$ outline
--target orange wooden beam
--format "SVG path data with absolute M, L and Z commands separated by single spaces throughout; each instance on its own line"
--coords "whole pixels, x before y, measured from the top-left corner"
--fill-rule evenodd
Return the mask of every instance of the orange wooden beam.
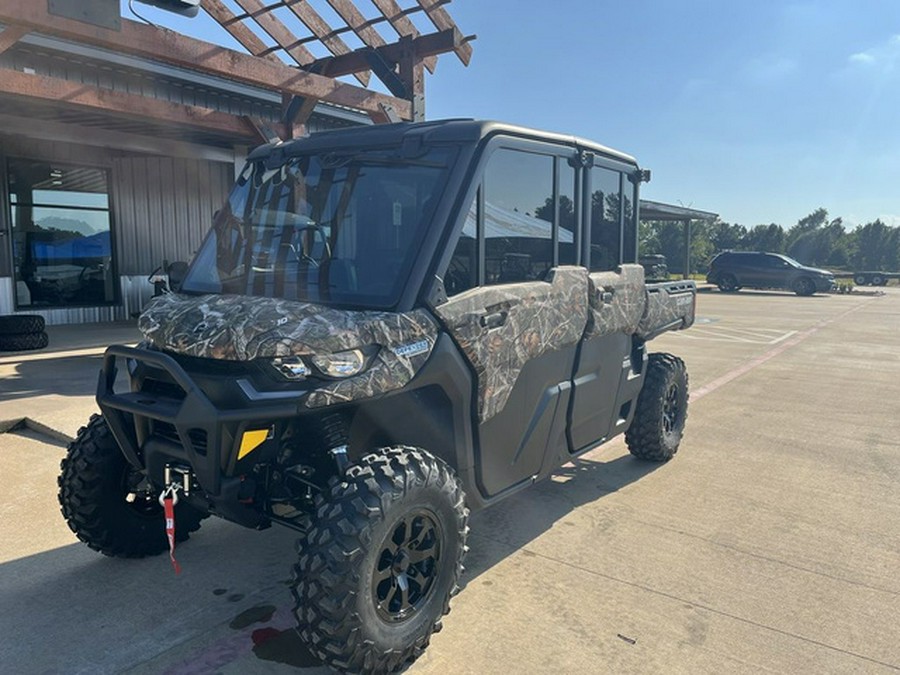
M 220 112 L 116 91 L 50 77 L 23 73 L 3 68 L 0 72 L 0 94 L 13 97 L 37 99 L 113 114 L 118 116 L 191 127 L 202 130 L 219 132 L 234 137 L 236 141 L 251 139 L 256 135 L 243 118 Z
M 0 0 L 0 23 L 16 25 L 45 34 L 199 71 L 261 87 L 328 102 L 364 111 L 369 114 L 381 115 L 382 105 L 391 106 L 403 120 L 412 118 L 410 102 L 253 56 L 184 36 L 176 32 L 123 19 L 120 32 L 51 15 L 47 12 L 45 3 L 28 0 Z
M 0 35 L 0 55 L 19 41 L 23 37 L 30 32 L 28 29 L 21 26 L 7 26 Z

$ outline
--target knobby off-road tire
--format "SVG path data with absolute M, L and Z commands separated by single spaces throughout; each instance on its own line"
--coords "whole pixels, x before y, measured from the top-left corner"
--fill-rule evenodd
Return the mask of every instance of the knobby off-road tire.
M 155 493 L 136 490 L 142 476 L 128 463 L 101 415 L 93 415 L 87 426 L 80 429 L 61 464 L 61 473 L 58 480 L 61 511 L 71 530 L 89 547 L 108 556 L 131 558 L 155 555 L 168 550 L 164 514 Z M 177 542 L 188 540 L 190 533 L 197 530 L 205 515 L 183 502 L 175 506 Z
M 43 332 L 45 328 L 45 321 L 43 317 L 39 315 L 11 315 L 7 316 L 0 316 L 0 336 L 9 335 L 37 333 Z
M 440 618 L 449 611 L 449 598 L 456 591 L 466 547 L 468 514 L 461 486 L 449 466 L 422 450 L 409 447 L 394 447 L 371 453 L 349 468 L 343 480 L 333 479 L 329 490 L 317 498 L 316 514 L 309 532 L 298 542 L 299 558 L 294 570 L 293 591 L 299 634 L 316 656 L 339 671 L 355 673 L 393 673 L 416 659 L 428 645 L 432 633 L 440 629 Z
M 49 342 L 49 338 L 46 332 L 36 332 L 32 333 L 12 334 L 0 334 L 0 351 L 29 351 L 42 349 L 48 346 Z
M 687 415 L 688 397 L 688 377 L 684 363 L 679 357 L 665 353 L 654 353 L 649 355 L 647 372 L 638 400 L 632 424 L 625 434 L 626 443 L 632 455 L 641 459 L 662 462 L 671 459 L 677 451 L 682 438 Z

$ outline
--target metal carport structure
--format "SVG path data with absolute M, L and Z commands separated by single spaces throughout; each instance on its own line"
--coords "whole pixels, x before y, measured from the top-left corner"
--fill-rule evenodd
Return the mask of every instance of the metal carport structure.
M 683 278 L 688 278 L 690 270 L 691 254 L 692 222 L 696 220 L 705 221 L 715 220 L 719 214 L 711 212 L 658 202 L 649 200 L 641 199 L 639 203 L 639 218 L 640 222 L 649 221 L 682 222 L 684 227 L 685 252 Z

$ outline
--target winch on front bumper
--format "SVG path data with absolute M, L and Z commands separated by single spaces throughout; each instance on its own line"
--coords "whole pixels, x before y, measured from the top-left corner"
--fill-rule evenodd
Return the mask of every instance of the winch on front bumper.
M 128 461 L 138 469 L 144 470 L 152 484 L 163 487 L 174 473 L 185 488 L 182 493 L 193 505 L 248 527 L 266 527 L 269 523 L 265 508 L 255 505 L 256 479 L 239 470 L 240 462 L 253 451 L 273 457 L 277 449 L 276 428 L 280 422 L 298 416 L 298 400 L 304 391 L 285 392 L 274 401 L 263 401 L 232 408 L 216 406 L 183 367 L 171 356 L 162 352 L 112 345 L 105 353 L 98 384 L 97 401 L 113 435 Z M 127 360 L 132 391 L 115 392 L 119 358 Z M 273 446 L 264 451 L 258 449 L 268 442 Z

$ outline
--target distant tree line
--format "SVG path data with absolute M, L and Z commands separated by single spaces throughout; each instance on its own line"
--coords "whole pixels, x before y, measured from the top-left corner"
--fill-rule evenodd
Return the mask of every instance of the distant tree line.
M 840 217 L 830 220 L 826 209 L 820 207 L 788 229 L 776 223 L 751 227 L 728 223 L 719 219 L 711 222 L 694 221 L 692 225 L 691 260 L 691 273 L 706 273 L 711 258 L 717 253 L 724 250 L 766 251 L 786 254 L 804 264 L 846 271 L 876 270 L 893 272 L 900 271 L 900 227 L 888 226 L 879 219 L 849 230 L 845 228 Z M 648 221 L 640 225 L 640 254 L 659 253 L 665 255 L 671 272 L 682 273 L 684 257 L 684 224 L 674 222 Z

